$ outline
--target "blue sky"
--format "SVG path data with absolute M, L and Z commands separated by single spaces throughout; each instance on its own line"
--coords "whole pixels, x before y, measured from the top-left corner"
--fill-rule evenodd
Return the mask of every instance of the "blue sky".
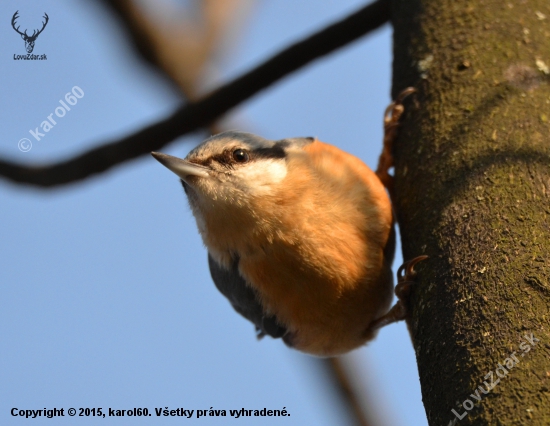
M 235 313 L 210 280 L 205 252 L 178 179 L 147 155 L 91 179 L 57 189 L 41 190 L 0 181 L 0 354 L 0 424 L 16 424 L 153 424 L 182 422 L 175 418 L 69 418 L 27 420 L 10 416 L 11 408 L 27 409 L 96 407 L 126 409 L 133 407 L 203 409 L 287 409 L 291 417 L 266 419 L 196 418 L 188 421 L 204 424 L 342 425 L 345 418 L 321 373 L 309 357 L 285 347 L 280 341 L 255 339 L 252 325 Z M 4 0 L 0 5 L 0 96 L 2 131 L 1 156 L 35 164 L 69 157 L 101 142 L 118 137 L 162 118 L 179 103 L 175 94 L 135 59 L 111 17 L 93 2 L 61 0 L 24 1 Z M 356 155 L 374 169 L 381 147 L 383 110 L 389 102 L 391 67 L 391 31 L 388 25 L 376 33 L 306 67 L 245 102 L 230 119 L 242 129 L 273 139 L 297 136 L 315 136 Z M 368 394 L 381 425 L 426 426 L 413 350 L 404 322 L 384 328 L 373 342 L 349 355 L 356 365 L 355 380 Z M 230 54 L 225 54 L 215 81 L 222 82 L 243 72 L 281 48 L 363 5 L 357 0 L 257 1 Z M 75 85 L 85 93 L 43 138 L 27 152 L 20 152 L 17 142 L 41 124 Z M 23 40 L 11 29 L 10 20 L 17 9 L 21 26 L 33 27 L 46 11 L 51 21 L 37 40 L 34 54 L 47 54 L 47 61 L 15 61 L 12 55 L 25 53 Z M 183 157 L 204 135 L 194 134 L 165 147 L 162 151 Z M 393 268 L 403 263 L 399 250 Z

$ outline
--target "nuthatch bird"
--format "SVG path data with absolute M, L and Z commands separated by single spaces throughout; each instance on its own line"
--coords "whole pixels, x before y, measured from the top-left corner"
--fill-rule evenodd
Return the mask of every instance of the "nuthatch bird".
M 159 153 L 151 153 L 157 160 L 180 177 L 200 233 L 208 251 L 208 261 L 213 280 L 220 292 L 228 298 L 235 310 L 254 324 L 259 336 L 281 337 L 288 346 L 313 355 L 332 356 L 347 352 L 371 340 L 381 326 L 404 318 L 407 313 L 404 301 L 414 274 L 413 265 L 426 256 L 416 258 L 402 267 L 404 273 L 396 290 L 401 299 L 390 312 L 393 284 L 391 268 L 395 243 L 392 206 L 382 180 L 391 181 L 387 171 L 392 164 L 390 145 L 402 107 L 399 98 L 386 113 L 386 140 L 377 175 L 359 159 L 333 146 L 312 138 L 295 138 L 272 141 L 247 133 L 229 131 L 210 137 L 182 159 Z

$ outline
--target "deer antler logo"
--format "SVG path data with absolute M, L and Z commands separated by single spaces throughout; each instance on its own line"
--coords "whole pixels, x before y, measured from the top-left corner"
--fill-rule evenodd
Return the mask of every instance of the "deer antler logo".
M 18 15 L 18 11 L 16 11 L 12 18 L 12 26 L 17 33 L 21 35 L 21 36 L 25 42 L 25 47 L 28 54 L 32 53 L 34 48 L 35 42 L 38 36 L 45 28 L 49 20 L 49 16 L 45 13 L 43 18 L 45 18 L 45 22 L 41 23 L 44 24 L 40 30 L 34 30 L 32 35 L 28 35 L 26 30 L 23 32 L 19 31 L 19 25 L 16 29 L 16 21 L 19 17 Z

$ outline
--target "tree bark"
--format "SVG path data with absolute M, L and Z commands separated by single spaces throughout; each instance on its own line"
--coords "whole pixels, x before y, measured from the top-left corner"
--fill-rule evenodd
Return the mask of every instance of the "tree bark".
M 412 319 L 409 324 L 417 357 L 424 404 L 430 425 L 468 424 L 483 425 L 550 425 L 550 78 L 550 2 L 546 0 L 393 0 L 394 50 L 393 96 L 408 86 L 415 86 L 419 92 L 406 104 L 407 110 L 399 137 L 395 144 L 395 206 L 400 227 L 405 260 L 425 253 L 431 257 L 417 267 L 419 275 L 411 300 Z

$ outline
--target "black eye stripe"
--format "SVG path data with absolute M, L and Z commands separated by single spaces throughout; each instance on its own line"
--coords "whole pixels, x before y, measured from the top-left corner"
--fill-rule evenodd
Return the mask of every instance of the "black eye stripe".
M 223 153 L 214 155 L 207 159 L 206 162 L 209 164 L 213 161 L 217 162 L 223 165 L 229 165 L 233 163 L 232 156 L 232 151 L 224 151 Z
M 276 143 L 273 147 L 267 148 L 263 148 L 257 149 L 252 152 L 252 158 L 268 158 L 281 159 L 286 157 L 286 154 L 283 148 Z
M 268 148 L 257 148 L 249 151 L 247 148 L 235 147 L 214 155 L 202 161 L 194 161 L 208 167 L 213 161 L 217 163 L 231 168 L 234 166 L 236 167 L 242 164 L 262 159 L 282 159 L 286 158 L 286 154 L 284 150 L 284 145 L 278 143 Z M 245 161 L 240 161 L 234 156 L 237 151 L 245 152 L 248 157 Z
M 242 148 L 238 148 L 226 151 L 220 154 L 214 155 L 209 159 L 208 163 L 211 161 L 215 161 L 221 164 L 226 165 L 244 163 L 261 159 L 282 159 L 286 157 L 286 153 L 282 147 L 276 145 L 269 148 L 262 148 L 251 151 Z M 234 155 L 237 151 L 241 151 L 248 155 L 248 160 L 241 162 L 236 159 Z

